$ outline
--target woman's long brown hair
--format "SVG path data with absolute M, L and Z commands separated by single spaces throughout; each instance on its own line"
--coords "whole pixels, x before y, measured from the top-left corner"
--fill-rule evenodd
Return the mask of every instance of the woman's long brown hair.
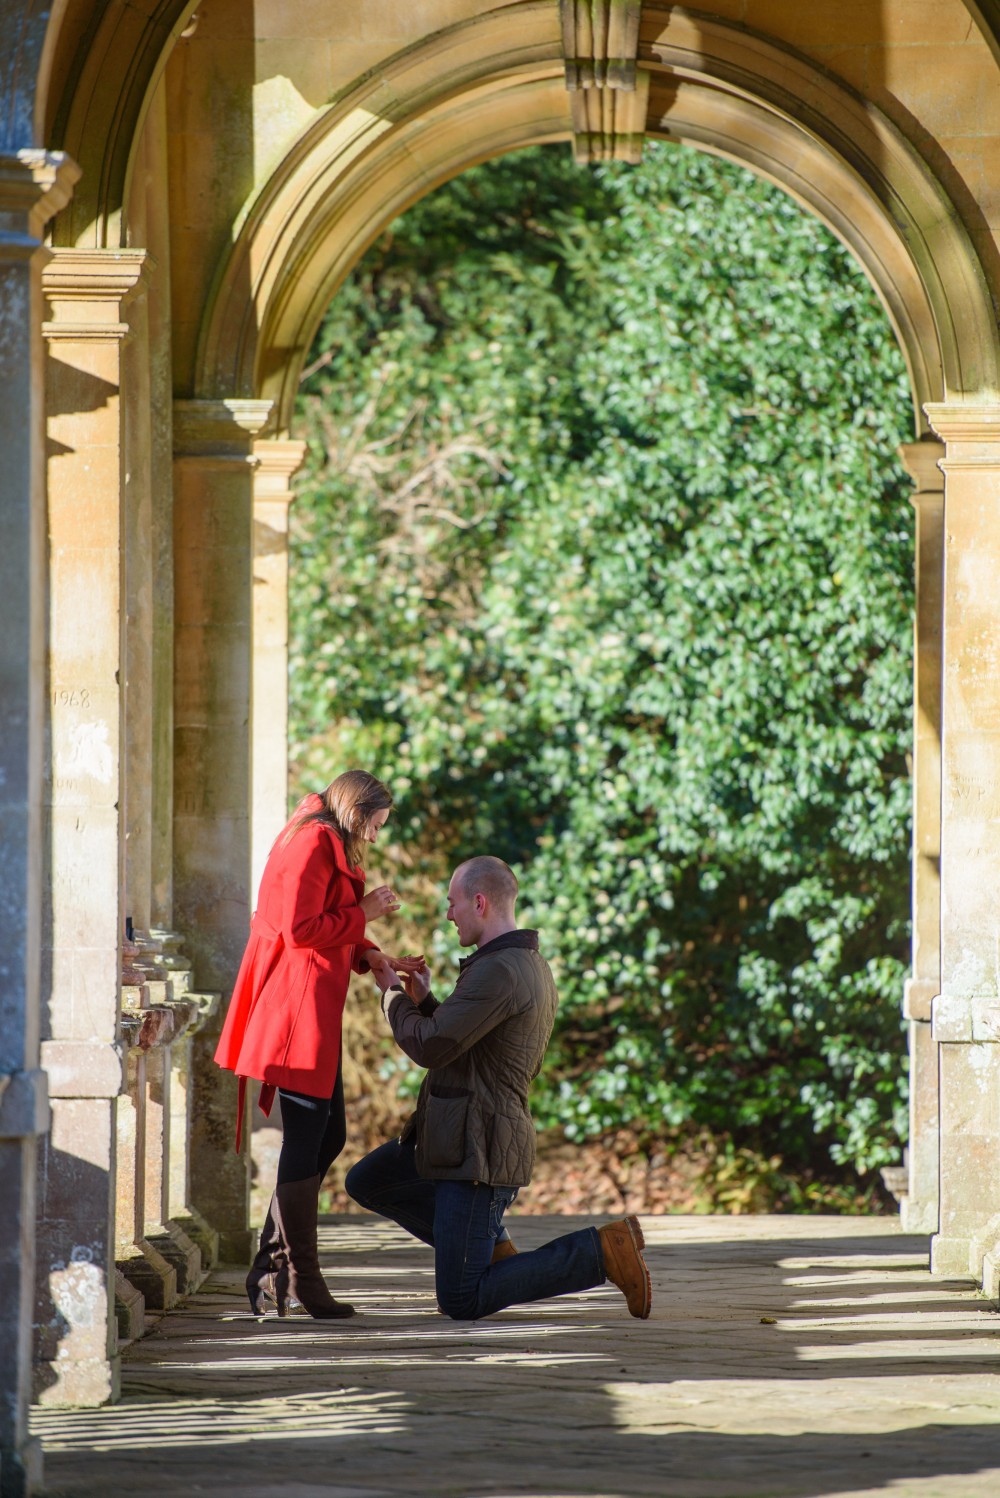
M 287 842 L 304 826 L 313 821 L 330 826 L 343 842 L 347 861 L 351 866 L 364 865 L 367 845 L 364 834 L 373 815 L 380 810 L 392 810 L 393 798 L 387 787 L 373 775 L 361 770 L 349 770 L 336 777 L 320 794 L 322 807 L 303 811 L 301 805 L 290 822 L 283 842 Z

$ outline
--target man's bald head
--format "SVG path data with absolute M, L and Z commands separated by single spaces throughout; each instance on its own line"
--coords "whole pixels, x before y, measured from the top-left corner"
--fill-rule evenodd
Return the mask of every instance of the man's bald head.
M 484 855 L 475 857 L 459 865 L 453 877 L 458 888 L 466 898 L 472 899 L 480 893 L 496 911 L 512 914 L 519 890 L 518 882 L 512 870 L 504 861 L 496 857 Z

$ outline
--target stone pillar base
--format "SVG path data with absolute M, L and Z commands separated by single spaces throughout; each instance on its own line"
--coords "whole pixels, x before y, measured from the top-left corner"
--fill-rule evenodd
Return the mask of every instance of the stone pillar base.
M 168 1220 L 163 1226 L 147 1229 L 146 1239 L 175 1269 L 177 1294 L 184 1296 L 195 1292 L 205 1277 L 203 1270 L 200 1250 L 179 1224 Z
M 115 1309 L 118 1337 L 120 1346 L 141 1338 L 145 1330 L 145 1297 L 116 1267 L 115 1274 Z
M 200 1251 L 202 1269 L 206 1273 L 219 1262 L 219 1233 L 207 1223 L 200 1213 L 190 1207 L 186 1212 L 173 1213 L 170 1221 L 181 1229 Z
M 232 1232 L 220 1237 L 220 1262 L 233 1265 L 249 1265 L 256 1251 L 259 1234 L 248 1229 L 238 1232 Z
M 983 1292 L 989 1299 L 997 1300 L 1000 1295 L 1000 1214 L 995 1214 L 973 1238 L 970 1256 L 974 1264 L 981 1265 L 981 1283 Z
M 938 1207 L 936 1202 L 916 1201 L 905 1195 L 900 1202 L 900 1218 L 902 1229 L 905 1233 L 931 1235 L 936 1232 L 938 1225 Z
M 936 1234 L 931 1241 L 930 1272 L 936 1276 L 952 1279 L 975 1279 L 979 1277 L 970 1270 L 970 1243 L 968 1238 L 947 1237 L 941 1234 Z
M 984 1255 L 982 1277 L 982 1289 L 985 1296 L 995 1302 L 1000 1302 L 1000 1245 L 997 1245 Z
M 116 1262 L 116 1267 L 127 1281 L 144 1296 L 147 1310 L 169 1310 L 177 1301 L 177 1284 L 175 1268 L 147 1238 L 138 1240 L 129 1256 Z

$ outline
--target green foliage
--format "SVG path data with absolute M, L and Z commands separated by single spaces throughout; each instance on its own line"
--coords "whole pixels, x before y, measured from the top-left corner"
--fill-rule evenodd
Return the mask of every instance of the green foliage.
M 532 1104 L 539 1123 L 578 1138 L 623 1126 L 653 1138 L 670 1128 L 706 1129 L 802 1166 L 831 1161 L 864 1170 L 897 1156 L 906 1109 L 899 1002 L 908 942 L 911 510 L 895 447 L 911 434 L 905 367 L 875 296 L 839 243 L 777 190 L 731 165 L 675 147 L 649 147 L 642 167 L 574 171 L 563 151 L 535 150 L 476 169 L 411 209 L 371 251 L 337 297 L 318 338 L 299 410 L 312 457 L 293 516 L 293 753 L 301 785 L 317 785 L 346 764 L 368 765 L 389 780 L 398 798 L 399 857 L 425 877 L 474 852 L 493 851 L 519 866 L 526 923 L 539 925 L 561 987 L 561 1018 Z

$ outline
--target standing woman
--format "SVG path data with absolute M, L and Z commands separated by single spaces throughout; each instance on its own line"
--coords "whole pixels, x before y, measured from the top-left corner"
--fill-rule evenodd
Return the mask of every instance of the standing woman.
M 240 1077 L 237 1150 L 240 1145 L 247 1078 L 261 1080 L 260 1105 L 267 1114 L 278 1090 L 283 1135 L 275 1188 L 246 1286 L 252 1309 L 261 1314 L 265 1295 L 274 1300 L 282 1317 L 293 1297 L 315 1318 L 348 1317 L 354 1308 L 331 1297 L 318 1265 L 317 1216 L 321 1181 L 346 1142 L 341 1049 L 342 1016 L 350 974 L 389 964 L 409 972 L 410 962 L 383 954 L 365 933 L 368 922 L 399 910 L 395 894 L 384 884 L 365 895 L 364 853 L 387 821 L 393 800 L 386 786 L 365 771 L 349 771 L 337 777 L 321 794 L 308 794 L 272 847 L 263 874 L 250 935 L 215 1056 L 216 1063 Z

